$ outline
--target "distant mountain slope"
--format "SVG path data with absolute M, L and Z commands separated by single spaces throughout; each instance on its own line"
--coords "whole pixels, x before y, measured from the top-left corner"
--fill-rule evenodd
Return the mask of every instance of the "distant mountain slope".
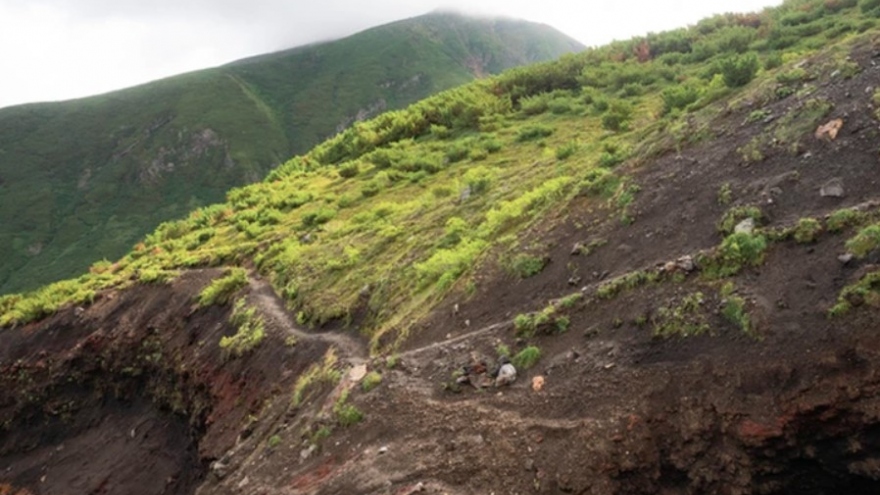
M 228 188 L 254 181 L 295 152 L 301 152 L 355 122 L 392 108 L 399 108 L 438 91 L 516 65 L 548 59 L 582 48 L 578 43 L 547 26 L 512 20 L 475 19 L 455 14 L 436 13 L 374 28 L 344 39 L 248 59 L 223 67 L 191 73 L 96 97 L 65 102 L 23 105 L 0 110 L 0 243 L 6 255 L 0 261 L 0 293 L 24 290 L 80 272 L 97 259 L 118 257 L 161 221 L 177 217 L 196 207 L 222 200 Z

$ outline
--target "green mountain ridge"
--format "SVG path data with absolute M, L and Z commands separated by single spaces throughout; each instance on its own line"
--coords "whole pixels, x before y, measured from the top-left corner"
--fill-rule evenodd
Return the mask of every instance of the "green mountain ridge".
M 256 181 L 276 165 L 357 121 L 388 109 L 398 108 L 436 92 L 515 65 L 549 59 L 582 47 L 549 27 L 520 21 L 477 19 L 451 14 L 432 14 L 381 26 L 337 41 L 321 43 L 240 61 L 222 67 L 195 72 L 104 95 L 65 102 L 22 105 L 0 110 L 0 245 L 9 246 L 8 254 L 0 263 L 0 293 L 23 290 L 78 273 L 97 259 L 119 257 L 155 225 L 199 206 L 220 201 L 228 188 Z

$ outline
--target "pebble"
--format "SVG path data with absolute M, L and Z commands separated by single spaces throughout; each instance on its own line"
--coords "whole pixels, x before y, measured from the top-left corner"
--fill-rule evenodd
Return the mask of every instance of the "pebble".
M 545 378 L 542 376 L 535 376 L 532 380 L 532 389 L 537 392 L 542 390 L 545 383 Z

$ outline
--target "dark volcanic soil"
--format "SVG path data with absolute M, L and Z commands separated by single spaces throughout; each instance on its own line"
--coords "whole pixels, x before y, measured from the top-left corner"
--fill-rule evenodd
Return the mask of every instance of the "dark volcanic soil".
M 105 295 L 88 309 L 70 308 L 43 322 L 0 333 L 0 495 L 23 489 L 36 493 L 182 493 L 349 494 L 366 493 L 527 494 L 880 494 L 880 312 L 866 304 L 837 319 L 826 315 L 841 289 L 875 266 L 877 259 L 838 261 L 852 232 L 822 233 L 814 243 L 773 242 L 762 265 L 747 268 L 731 280 L 754 324 L 749 336 L 721 316 L 721 283 L 691 273 L 625 291 L 610 300 L 594 297 L 600 284 L 614 277 L 710 249 L 722 242 L 716 224 L 730 206 L 754 205 L 763 209 L 766 228 L 790 226 L 806 215 L 820 218 L 837 209 L 879 201 L 877 147 L 880 137 L 868 89 L 880 85 L 880 71 L 870 59 L 879 47 L 866 43 L 852 57 L 865 69 L 853 79 L 830 78 L 801 100 L 794 96 L 764 105 L 777 119 L 804 104 L 804 98 L 821 98 L 835 105 L 823 119 L 843 118 L 845 128 L 835 141 L 818 140 L 805 131 L 799 148 L 767 145 L 763 162 L 744 164 L 736 148 L 772 131 L 773 122 L 745 122 L 758 103 L 741 101 L 712 122 L 717 138 L 625 170 L 641 188 L 633 207 L 634 224 L 621 226 L 618 213 L 595 198 L 580 198 L 527 235 L 546 244 L 550 263 L 540 275 L 521 281 L 490 265 L 476 274 L 476 294 L 454 293 L 417 331 L 392 365 L 365 359 L 363 342 L 343 332 L 312 334 L 299 329 L 263 280 L 253 279 L 247 296 L 267 320 L 268 340 L 242 359 L 226 359 L 218 348 L 219 338 L 232 332 L 227 322 L 229 308 L 194 309 L 191 299 L 216 272 L 192 271 L 169 286 L 143 286 Z M 540 346 L 542 359 L 508 388 L 451 387 L 455 371 L 479 358 L 494 362 L 499 343 L 517 351 L 530 344 Z M 668 339 L 651 336 L 662 310 L 698 292 L 704 297 L 699 312 L 710 330 L 703 335 Z M 567 331 L 516 337 L 512 319 L 575 291 L 585 296 L 565 313 L 571 319 Z M 338 350 L 343 377 L 338 386 L 315 385 L 297 406 L 290 402 L 295 380 L 331 346 Z M 384 376 L 376 389 L 365 393 L 348 370 L 364 363 Z M 364 414 L 363 421 L 346 426 L 338 414 L 344 393 Z M 572 245 L 594 239 L 606 241 L 590 255 L 572 256 Z M 835 178 L 844 184 L 843 197 L 822 197 L 820 187 Z M 731 185 L 731 203 L 719 204 L 718 193 L 724 183 Z M 540 391 L 531 386 L 535 376 L 545 379 Z
M 265 400 L 285 386 L 310 363 L 321 356 L 328 345 L 316 340 L 299 342 L 295 348 L 283 345 L 286 335 L 270 319 L 268 344 L 242 359 L 225 359 L 218 346 L 219 337 L 235 332 L 227 322 L 229 308 L 197 309 L 192 300 L 217 271 L 192 271 L 168 286 L 139 286 L 119 292 L 106 292 L 90 308 L 70 308 L 40 323 L 3 331 L 0 349 L 0 422 L 4 427 L 0 441 L 0 493 L 4 484 L 38 493 L 190 494 L 203 482 L 210 464 L 224 455 L 236 443 L 258 428 L 247 418 L 262 415 Z

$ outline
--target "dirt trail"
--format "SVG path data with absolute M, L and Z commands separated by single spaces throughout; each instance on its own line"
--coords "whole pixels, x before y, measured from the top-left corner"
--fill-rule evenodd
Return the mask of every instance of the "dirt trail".
M 504 322 L 492 324 L 470 332 L 445 340 L 417 348 L 412 349 L 399 353 L 397 357 L 410 357 L 432 350 L 441 348 L 461 342 L 468 341 L 473 338 L 503 328 L 507 326 L 512 325 L 512 321 L 504 321 Z
M 249 280 L 252 297 L 266 316 L 278 324 L 284 331 L 300 340 L 322 341 L 335 346 L 355 365 L 363 362 L 369 357 L 365 344 L 348 335 L 335 332 L 314 333 L 303 329 L 294 324 L 293 318 L 286 309 L 282 301 L 268 282 L 261 278 L 252 274 Z M 397 357 L 412 357 L 426 352 L 469 340 L 477 336 L 489 333 L 512 324 L 511 320 L 486 326 L 470 332 L 445 340 L 399 353 Z
M 302 341 L 321 341 L 337 347 L 354 366 L 363 362 L 369 357 L 365 344 L 352 337 L 344 334 L 334 332 L 316 333 L 310 332 L 298 327 L 293 323 L 293 319 L 284 306 L 283 302 L 277 295 L 272 287 L 263 279 L 252 275 L 249 279 L 252 297 L 266 316 L 275 322 L 287 333 Z

